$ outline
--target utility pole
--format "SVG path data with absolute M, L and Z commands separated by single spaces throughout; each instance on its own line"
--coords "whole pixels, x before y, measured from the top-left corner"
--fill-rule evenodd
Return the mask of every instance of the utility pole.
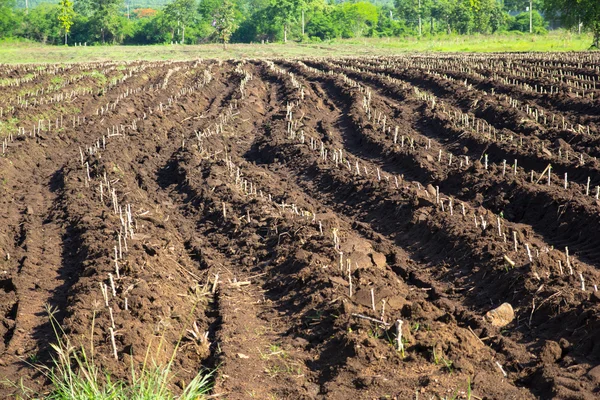
M 25 0 L 26 12 L 27 15 L 28 13 L 28 0 Z
M 530 33 L 533 33 L 533 0 L 530 0 L 529 10 L 530 16 Z
M 302 10 L 302 35 L 304 38 L 305 34 L 305 12 L 306 11 Z

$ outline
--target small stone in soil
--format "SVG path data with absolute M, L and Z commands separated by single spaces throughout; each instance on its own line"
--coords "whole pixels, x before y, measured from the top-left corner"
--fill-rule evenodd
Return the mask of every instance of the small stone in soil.
M 487 313 L 486 314 L 484 319 L 492 325 L 498 327 L 503 327 L 509 324 L 514 318 L 514 311 L 512 307 L 509 303 L 503 303 L 503 304 Z

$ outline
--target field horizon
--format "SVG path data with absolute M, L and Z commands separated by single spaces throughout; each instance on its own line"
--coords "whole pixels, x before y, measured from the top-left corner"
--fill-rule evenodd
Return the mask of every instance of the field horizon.
M 139 46 L 116 45 L 94 46 L 59 46 L 41 45 L 35 42 L 9 41 L 0 42 L 0 63 L 59 63 L 82 62 L 123 61 L 153 61 L 166 60 L 183 61 L 201 58 L 231 59 L 250 58 L 311 57 L 386 56 L 411 52 L 561 52 L 589 50 L 593 37 L 589 34 L 577 34 L 563 30 L 557 30 L 544 35 L 531 35 L 519 33 L 513 33 L 489 35 L 460 35 L 414 38 L 380 38 L 342 39 L 328 42 L 308 43 L 230 44 L 225 48 L 220 44 L 180 45 L 174 44 Z

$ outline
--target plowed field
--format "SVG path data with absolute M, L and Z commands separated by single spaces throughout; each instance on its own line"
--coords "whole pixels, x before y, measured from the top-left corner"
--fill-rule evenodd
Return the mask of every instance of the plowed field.
M 596 399 L 600 394 L 600 271 L 600 110 L 599 55 L 591 53 L 570 54 L 420 55 L 383 58 L 117 63 L 0 67 L 0 381 L 20 382 L 35 390 L 52 390 L 37 365 L 50 363 L 56 338 L 48 317 L 49 306 L 71 342 L 93 354 L 99 366 L 116 378 L 127 379 L 132 365 L 144 363 L 149 349 L 157 363 L 174 357 L 175 385 L 186 383 L 203 368 L 215 369 L 213 396 L 230 399 Z M 1 398 L 13 397 L 20 386 L 0 385 Z M 502 305 L 509 315 L 487 314 Z

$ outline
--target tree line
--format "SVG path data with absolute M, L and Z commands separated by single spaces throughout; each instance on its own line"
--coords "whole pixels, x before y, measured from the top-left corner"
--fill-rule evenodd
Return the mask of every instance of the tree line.
M 15 0 L 0 0 L 0 38 L 12 37 L 23 38 L 50 44 L 133 44 L 235 42 L 325 41 L 340 38 L 418 36 L 445 34 L 490 34 L 509 31 L 541 34 L 546 32 L 549 19 L 560 20 L 565 26 L 592 31 L 596 47 L 600 39 L 600 0 L 407 0 L 353 1 L 318 0 L 172 0 L 159 7 L 144 7 L 132 8 L 130 2 L 125 0 L 58 0 L 29 7 L 17 7 Z

